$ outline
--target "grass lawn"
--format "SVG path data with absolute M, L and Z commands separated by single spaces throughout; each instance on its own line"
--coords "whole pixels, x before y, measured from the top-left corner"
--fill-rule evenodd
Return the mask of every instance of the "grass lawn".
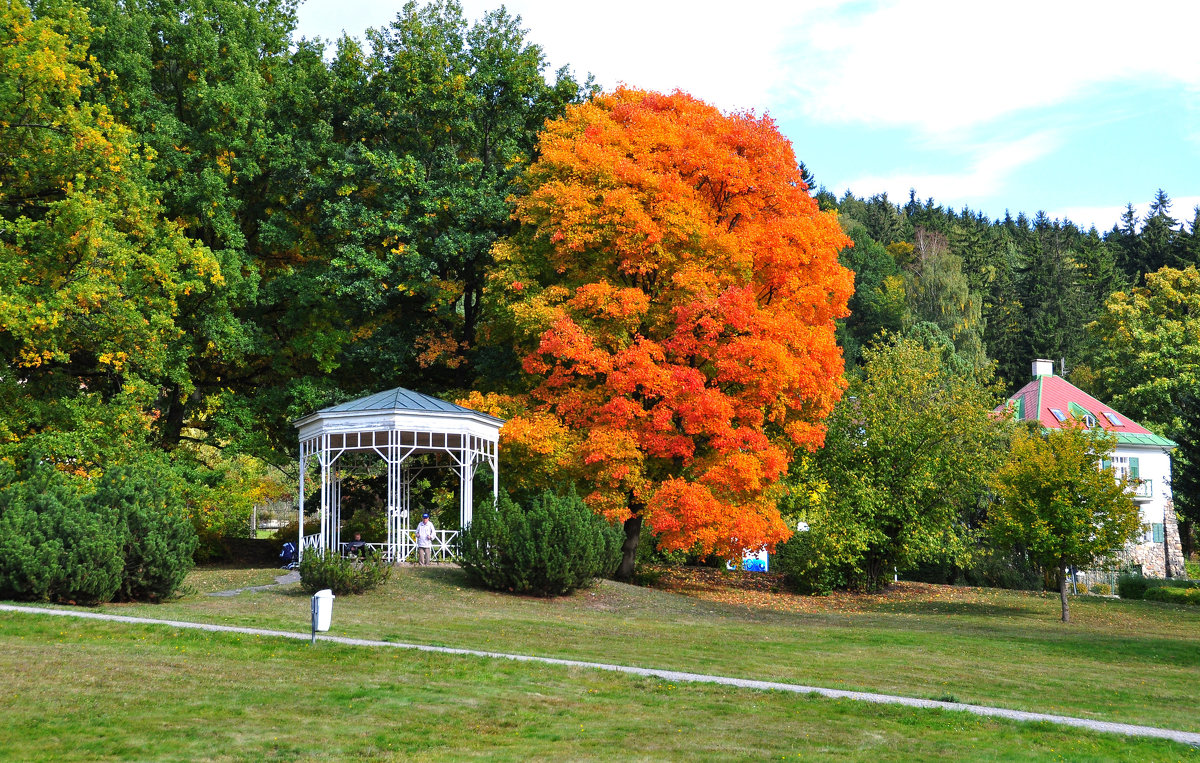
M 1057 595 L 903 584 L 884 596 L 840 596 L 818 599 L 776 593 L 717 602 L 721 595 L 699 589 L 691 595 L 605 582 L 573 596 L 548 600 L 497 594 L 471 588 L 457 567 L 399 568 L 385 588 L 357 597 L 339 597 L 334 606 L 332 634 L 550 656 L 889 693 L 1200 731 L 1196 689 L 1200 686 L 1200 608 L 1093 597 L 1073 598 L 1073 623 L 1059 623 Z M 110 605 L 103 609 L 125 614 L 304 631 L 309 628 L 309 597 L 295 585 L 223 598 L 194 594 L 162 605 Z M 231 588 L 254 584 L 275 571 L 220 572 L 193 572 L 193 587 L 211 589 L 216 583 Z
M 0 690 L 0 755 L 11 760 L 388 760 L 485 758 L 499 760 L 594 760 L 791 758 L 881 761 L 946 759 L 1142 761 L 1200 759 L 1200 751 L 1164 741 L 1132 739 L 1040 724 L 1019 724 L 942 711 L 925 711 L 713 686 L 674 685 L 656 680 L 595 671 L 467 657 L 300 642 L 0 612 L 0 670 L 6 678 Z M 447 596 L 443 573 L 412 575 Z M 613 628 L 624 628 L 626 614 L 610 612 Z M 259 606 L 290 604 L 291 600 L 262 598 Z

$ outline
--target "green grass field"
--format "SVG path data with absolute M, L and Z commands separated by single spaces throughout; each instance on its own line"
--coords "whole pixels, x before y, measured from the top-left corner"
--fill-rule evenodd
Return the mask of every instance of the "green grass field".
M 905 760 L 1176 760 L 1199 757 L 1194 750 L 1168 742 L 1134 740 L 1045 725 L 1003 722 L 952 712 L 912 710 L 770 692 L 683 685 L 600 672 L 467 657 L 292 642 L 282 640 L 0 613 L 0 664 L 8 679 L 1 695 L 0 753 L 8 760 L 383 760 L 484 758 L 498 760 L 776 759 Z
M 278 640 L 0 614 L 0 671 L 18 678 L 4 692 L 0 751 L 14 758 L 390 758 L 494 756 L 504 758 L 728 758 L 793 756 L 892 759 L 932 758 L 1149 760 L 1196 758 L 1197 751 L 1171 743 L 1128 740 L 1067 729 L 984 720 L 957 713 L 920 711 L 708 686 L 668 686 L 656 681 L 583 670 L 320 644 L 315 648 Z M 332 634 L 544 655 L 901 694 L 1200 731 L 1195 688 L 1200 681 L 1200 613 L 1181 606 L 1082 597 L 1073 601 L 1073 624 L 1058 623 L 1054 596 L 971 589 L 931 589 L 894 597 L 843 597 L 803 602 L 806 611 L 790 612 L 712 601 L 607 582 L 571 597 L 546 600 L 476 591 L 454 568 L 400 569 L 383 590 L 335 601 Z M 113 605 L 102 609 L 126 614 L 305 631 L 310 599 L 294 586 L 218 599 L 199 592 L 261 584 L 273 571 L 200 570 L 188 580 L 195 593 L 164 605 Z

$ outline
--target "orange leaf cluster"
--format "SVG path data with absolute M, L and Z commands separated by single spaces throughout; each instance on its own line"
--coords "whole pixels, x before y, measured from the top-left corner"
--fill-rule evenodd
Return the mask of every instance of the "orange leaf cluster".
M 569 109 L 563 118 L 546 124 L 537 160 L 526 173 L 527 194 L 517 200 L 518 237 L 497 247 L 496 290 L 507 298 L 518 335 L 527 345 L 523 368 L 536 379 L 526 409 L 555 431 L 564 471 L 588 486 L 587 499 L 594 509 L 618 520 L 640 512 L 667 548 L 701 547 L 726 554 L 773 544 L 788 537 L 775 505 L 776 487 L 796 448 L 815 449 L 824 442 L 824 419 L 844 390 L 843 360 L 834 338 L 834 319 L 845 316 L 853 275 L 837 262 L 838 251 L 851 244 L 832 214 L 821 213 L 800 179 L 794 152 L 771 119 L 746 113 L 725 114 L 683 93 L 664 94 L 621 89 Z M 535 439 L 530 418 L 518 416 L 522 439 Z

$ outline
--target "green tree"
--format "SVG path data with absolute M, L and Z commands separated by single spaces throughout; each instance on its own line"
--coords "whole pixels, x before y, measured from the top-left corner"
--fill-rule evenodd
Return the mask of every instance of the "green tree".
M 1171 486 L 1175 507 L 1180 517 L 1180 531 L 1182 550 L 1185 559 L 1190 558 L 1195 551 L 1195 528 L 1200 519 L 1200 393 L 1189 391 L 1180 394 L 1177 399 L 1178 413 L 1181 429 L 1177 434 L 1179 447 L 1172 453 L 1171 465 L 1172 469 Z
M 843 249 L 839 257 L 840 262 L 855 274 L 855 291 L 849 303 L 850 316 L 839 322 L 839 343 L 843 348 L 848 367 L 854 367 L 862 348 L 882 332 L 899 333 L 903 327 L 907 310 L 905 299 L 904 278 L 894 259 L 878 241 L 871 237 L 864 226 L 856 221 L 843 218 L 842 223 L 855 246 Z
M 332 68 L 338 93 L 330 120 L 348 151 L 329 171 L 336 177 L 316 192 L 326 221 L 322 236 L 334 244 L 333 265 L 324 276 L 330 292 L 361 307 L 353 322 L 358 337 L 342 361 L 367 378 L 394 379 L 418 374 L 434 389 L 463 389 L 473 382 L 481 328 L 480 308 L 494 241 L 512 232 L 514 181 L 535 156 L 537 134 L 546 119 L 560 115 L 566 104 L 581 101 L 590 90 L 563 69 L 547 84 L 542 50 L 527 40 L 519 19 L 500 9 L 469 25 L 457 3 L 447 0 L 420 6 L 410 1 L 389 26 L 367 31 L 370 54 L 344 40 Z
M 1110 402 L 1117 409 L 1168 437 L 1183 434 L 1182 423 L 1178 416 L 1180 395 L 1198 389 L 1200 384 L 1200 274 L 1194 266 L 1181 270 L 1165 268 L 1145 276 L 1145 285 L 1112 294 L 1104 311 L 1089 328 L 1097 337 L 1099 344 L 1092 364 L 1097 376 L 1097 396 Z
M 1009 459 L 996 475 L 993 483 L 998 499 L 989 509 L 985 532 L 997 547 L 1023 546 L 1036 562 L 1058 571 L 1062 622 L 1069 622 L 1068 573 L 1069 566 L 1087 566 L 1120 550 L 1140 529 L 1139 511 L 1125 490 L 1125 480 L 1116 478 L 1110 469 L 1099 469 L 1099 465 L 1115 448 L 1116 439 L 1098 430 L 1093 433 L 1075 426 L 1038 435 L 1018 430 Z
M 1178 238 L 1181 231 L 1176 227 L 1180 225 L 1170 214 L 1171 201 L 1164 190 L 1159 189 L 1149 209 L 1149 213 L 1143 223 L 1138 240 L 1138 252 L 1139 266 L 1143 273 L 1153 272 L 1174 262 Z
M 495 508 L 481 511 L 462 535 L 462 566 L 472 581 L 495 590 L 543 596 L 566 595 L 612 573 L 619 561 L 623 533 L 620 527 L 593 513 L 572 487 L 563 497 L 548 490 L 529 499 L 524 507 L 503 493 Z
M 980 300 L 970 289 L 961 258 L 951 252 L 946 237 L 934 229 L 919 226 L 915 234 L 915 262 L 906 275 L 905 292 L 908 304 L 908 323 L 929 322 L 937 324 L 953 341 L 958 354 L 969 359 L 977 366 L 983 366 L 986 362 L 982 339 L 984 327 Z
M 1080 269 L 1070 250 L 1071 235 L 1056 222 L 1052 222 L 1040 212 L 1034 222 L 1034 234 L 1028 241 L 1025 253 L 1027 265 L 1021 274 L 1024 294 L 1022 326 L 1025 363 L 1031 358 L 1061 358 L 1071 355 L 1072 361 L 1089 322 L 1080 285 Z
M 1008 424 L 991 413 L 1001 398 L 986 369 L 977 373 L 956 361 L 948 345 L 927 347 L 916 338 L 898 338 L 864 352 L 861 378 L 856 379 L 829 419 L 825 447 L 813 456 L 808 473 L 793 472 L 793 484 L 800 483 L 817 498 L 791 518 L 805 520 L 830 556 L 827 565 L 846 570 L 841 579 L 872 591 L 882 586 L 893 567 L 905 568 L 921 561 L 954 557 L 964 550 L 970 522 L 990 475 L 1002 460 L 1008 436 Z
M 0 181 L 0 411 L 0 444 L 37 447 L 47 458 L 85 471 L 112 457 L 122 457 L 143 442 L 152 424 L 159 379 L 182 372 L 177 350 L 186 337 L 178 315 L 189 300 L 202 299 L 226 282 L 217 260 L 167 219 L 150 190 L 151 155 L 105 106 L 88 99 L 89 85 L 104 74 L 88 57 L 89 28 L 84 10 L 70 5 L 46 5 L 35 18 L 22 2 L 0 5 Z
M 1117 261 L 1128 282 L 1135 283 L 1140 279 L 1141 274 L 1145 272 L 1140 257 L 1137 226 L 1140 220 L 1132 204 L 1128 203 L 1119 221 L 1107 235 L 1106 240 L 1116 247 Z
M 1189 528 L 1200 520 L 1200 494 L 1194 492 L 1200 461 L 1200 436 L 1193 424 L 1196 419 L 1193 400 L 1200 386 L 1200 273 L 1193 265 L 1181 270 L 1166 268 L 1145 275 L 1145 286 L 1113 293 L 1100 317 L 1089 327 L 1097 345 L 1091 363 L 1097 395 L 1142 424 L 1182 445 L 1177 458 L 1172 461 L 1173 485 L 1177 506 Z

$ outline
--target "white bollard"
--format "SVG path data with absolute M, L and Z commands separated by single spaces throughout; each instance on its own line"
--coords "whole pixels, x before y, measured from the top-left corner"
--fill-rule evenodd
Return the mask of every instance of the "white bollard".
M 330 589 L 323 589 L 313 595 L 311 605 L 312 627 L 312 644 L 314 644 L 317 631 L 325 632 L 330 629 L 332 612 L 332 604 L 335 597 Z

